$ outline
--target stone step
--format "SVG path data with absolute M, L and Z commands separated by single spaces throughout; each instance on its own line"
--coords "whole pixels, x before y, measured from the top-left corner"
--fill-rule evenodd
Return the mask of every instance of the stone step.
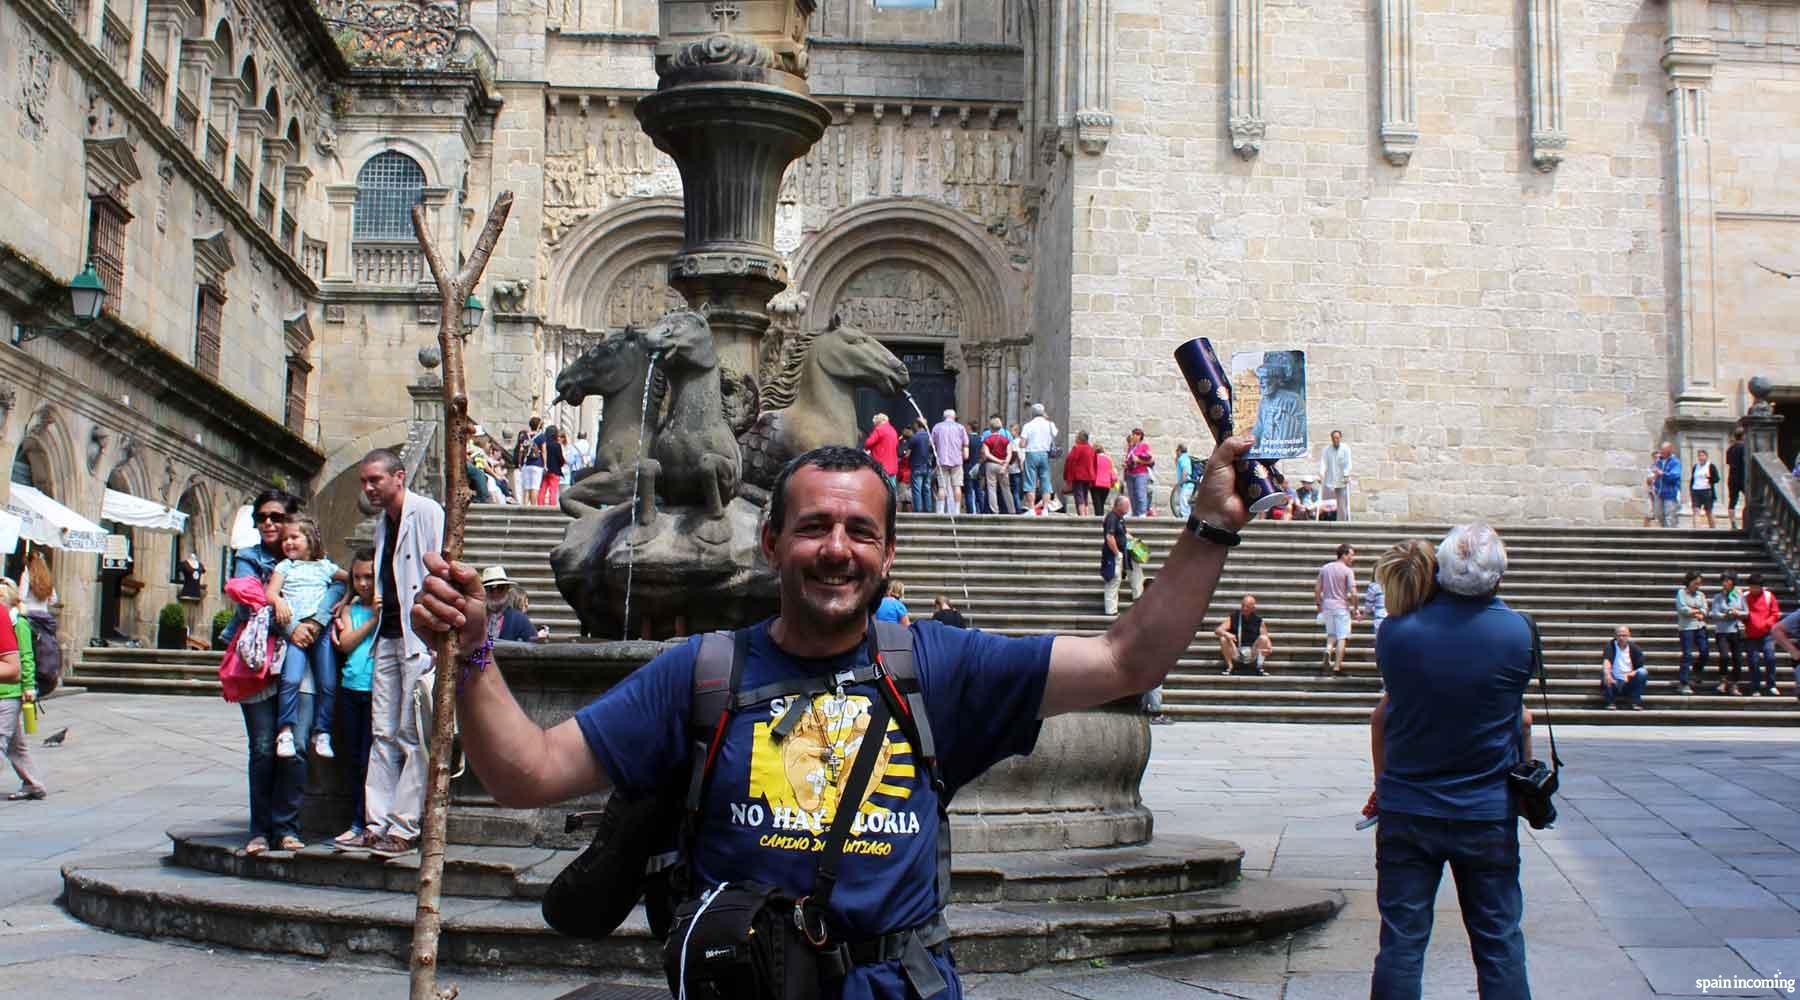
M 1018 901 L 1136 899 L 1215 888 L 1238 880 L 1243 850 L 1231 842 L 1192 836 L 1159 836 L 1150 846 L 1004 854 L 961 852 L 954 855 L 951 898 L 958 903 Z M 315 843 L 298 852 L 271 852 L 258 856 L 244 856 L 242 823 L 222 821 L 209 826 L 170 831 L 173 865 L 242 879 L 337 888 L 413 893 L 417 885 L 418 855 L 386 860 L 363 852 L 336 852 L 328 842 Z M 541 900 L 555 877 L 580 851 L 450 844 L 447 849 L 443 891 L 447 896 Z
M 1760 726 L 1779 727 L 1800 726 L 1800 712 L 1778 711 L 1717 712 L 1688 710 L 1608 710 L 1590 708 L 1552 710 L 1555 725 L 1708 726 Z M 1204 704 L 1168 705 L 1165 713 L 1176 720 L 1294 723 L 1325 723 L 1367 725 L 1374 702 L 1364 706 L 1328 706 L 1214 702 Z
M 160 854 L 140 853 L 63 867 L 65 905 L 72 915 L 91 925 L 144 937 L 181 939 L 258 951 L 307 955 L 311 958 L 368 961 L 371 957 L 405 966 L 413 932 L 415 900 L 406 893 L 381 890 L 319 887 L 229 876 L 167 864 Z M 1130 954 L 1186 954 L 1274 937 L 1329 918 L 1343 906 L 1342 895 L 1273 880 L 1242 879 L 1222 887 L 1171 895 L 1078 902 L 1020 901 L 952 904 L 946 913 L 958 966 L 964 972 L 1022 972 L 1056 962 L 1095 960 Z M 450 967 L 539 967 L 660 975 L 661 955 L 639 909 L 607 940 L 594 942 L 561 937 L 543 924 L 538 902 L 524 898 L 444 897 L 439 960 Z

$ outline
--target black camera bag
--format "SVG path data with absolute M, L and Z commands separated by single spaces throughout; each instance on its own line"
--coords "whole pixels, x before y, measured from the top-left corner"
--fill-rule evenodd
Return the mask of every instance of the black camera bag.
M 1536 674 L 1544 704 L 1544 723 L 1549 736 L 1551 766 L 1538 759 L 1526 759 L 1524 744 L 1523 704 L 1521 708 L 1521 724 L 1516 727 L 1521 759 L 1508 772 L 1507 781 L 1515 809 L 1533 829 L 1546 829 L 1555 822 L 1557 815 L 1553 797 L 1559 786 L 1559 773 L 1562 763 L 1556 750 L 1547 692 L 1547 686 L 1540 634 L 1535 620 L 1525 615 L 1532 637 L 1532 670 Z

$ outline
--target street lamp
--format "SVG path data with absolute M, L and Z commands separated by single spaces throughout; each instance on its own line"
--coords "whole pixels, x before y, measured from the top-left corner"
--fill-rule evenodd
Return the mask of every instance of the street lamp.
M 70 311 L 80 326 L 85 326 L 100 316 L 107 292 L 90 260 L 86 267 L 69 283 Z M 73 332 L 73 328 L 63 327 L 29 327 L 15 324 L 12 341 L 17 346 L 47 334 Z
M 465 334 L 472 332 L 480 327 L 484 311 L 483 303 L 471 292 L 464 305 L 462 322 Z

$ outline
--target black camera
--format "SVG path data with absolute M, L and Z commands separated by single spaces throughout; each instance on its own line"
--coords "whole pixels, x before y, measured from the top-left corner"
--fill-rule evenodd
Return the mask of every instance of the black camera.
M 1535 759 L 1514 764 L 1506 777 L 1518 812 L 1533 829 L 1546 829 L 1556 821 L 1557 813 L 1552 798 L 1559 786 L 1557 774 L 1543 762 Z

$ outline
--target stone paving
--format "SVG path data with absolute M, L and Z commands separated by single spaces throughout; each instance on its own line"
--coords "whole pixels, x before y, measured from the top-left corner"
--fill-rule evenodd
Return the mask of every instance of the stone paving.
M 1785 733 L 1739 729 L 1565 728 L 1558 735 L 1567 770 L 1558 827 L 1523 839 L 1528 946 L 1534 992 L 1541 997 L 1785 996 L 1789 990 L 1720 988 L 1706 980 L 1797 976 L 1800 965 L 1800 766 Z M 0 998 L 38 998 L 66 994 L 99 1000 L 190 1000 L 193 996 L 343 999 L 405 996 L 405 972 L 135 939 L 93 930 L 71 920 L 56 904 L 61 864 L 119 852 L 167 849 L 166 828 L 243 814 L 242 735 L 239 715 L 221 702 L 192 698 L 89 694 L 51 701 L 43 735 L 70 726 L 63 748 L 34 750 L 53 793 L 46 802 L 0 804 Z M 1365 995 L 1377 934 L 1372 834 L 1353 831 L 1354 812 L 1367 795 L 1366 731 L 1359 727 L 1189 723 L 1154 730 L 1157 745 L 1143 789 L 1160 829 L 1230 837 L 1245 847 L 1245 872 L 1343 890 L 1349 902 L 1337 920 L 1283 939 L 1188 959 L 1051 969 L 1025 976 L 971 976 L 969 994 L 982 1000 L 1156 1000 L 1345 998 Z M 1448 877 L 1425 974 L 1427 998 L 1474 997 L 1474 977 Z M 521 971 L 508 975 L 451 973 L 467 998 L 552 1000 L 583 980 Z

